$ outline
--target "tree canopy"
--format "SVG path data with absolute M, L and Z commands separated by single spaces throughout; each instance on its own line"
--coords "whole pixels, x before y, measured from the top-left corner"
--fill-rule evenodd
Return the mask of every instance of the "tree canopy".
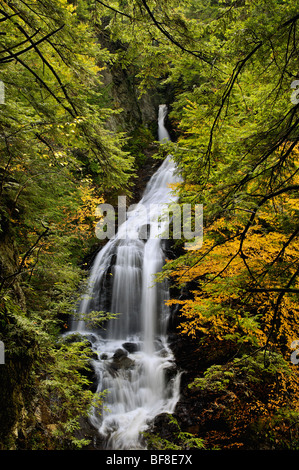
M 123 148 L 126 142 L 123 132 L 112 132 L 107 123 L 114 110 L 104 106 L 101 71 L 110 58 L 109 52 L 99 44 L 97 22 L 85 1 L 76 5 L 63 1 L 38 1 L 0 2 L 1 49 L 0 53 L 1 79 L 5 89 L 5 101 L 0 110 L 1 156 L 0 176 L 1 298 L 0 308 L 1 336 L 5 345 L 6 365 L 2 379 L 8 390 L 18 390 L 23 385 L 16 385 L 18 364 L 23 364 L 24 371 L 39 388 L 36 395 L 48 400 L 45 389 L 56 390 L 58 402 L 69 408 L 62 420 L 66 439 L 72 434 L 76 417 L 93 397 L 90 391 L 86 392 L 84 375 L 81 382 L 79 371 L 88 360 L 88 351 L 82 348 L 82 358 L 71 349 L 75 347 L 69 343 L 70 352 L 61 353 L 61 348 L 56 346 L 57 336 L 67 323 L 69 314 L 73 312 L 82 275 L 81 268 L 84 256 L 95 242 L 95 209 L 109 191 L 111 195 L 120 189 L 129 191 L 133 168 L 133 158 Z M 10 427 L 15 416 L 4 415 L 3 441 L 10 440 Z M 82 387 L 82 402 L 73 400 Z M 58 420 L 53 409 L 48 425 Z M 16 404 L 10 404 L 7 411 L 13 414 Z

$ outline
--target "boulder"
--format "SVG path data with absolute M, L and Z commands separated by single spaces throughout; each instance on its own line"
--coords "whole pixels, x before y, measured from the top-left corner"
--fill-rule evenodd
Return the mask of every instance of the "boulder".
M 140 345 L 136 343 L 132 342 L 126 342 L 122 344 L 122 346 L 123 348 L 130 353 L 132 353 L 136 352 L 140 350 Z
M 112 360 L 109 366 L 109 372 L 113 375 L 122 369 L 129 369 L 133 367 L 134 365 L 134 361 L 130 358 L 128 357 L 128 353 L 125 349 L 119 348 L 115 351 Z

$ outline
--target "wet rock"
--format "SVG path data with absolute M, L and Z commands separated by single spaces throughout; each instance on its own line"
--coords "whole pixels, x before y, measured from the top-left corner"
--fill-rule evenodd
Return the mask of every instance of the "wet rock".
M 130 342 L 125 342 L 127 343 L 123 343 L 122 346 L 124 349 L 130 353 L 132 353 L 136 352 L 140 350 L 140 345 L 136 343 Z
M 151 424 L 149 428 L 149 432 L 159 436 L 160 439 L 165 439 L 172 442 L 175 442 L 177 437 L 178 432 L 178 428 L 177 424 L 173 421 L 168 413 L 161 413 L 155 417 Z
M 164 357 L 165 357 L 169 356 L 169 352 L 164 348 L 159 351 L 159 356 Z
M 96 343 L 98 339 L 97 335 L 92 333 L 87 334 L 89 335 L 84 335 L 84 336 L 92 345 Z
M 154 346 L 156 351 L 162 351 L 160 350 L 164 349 L 164 345 L 160 339 L 158 339 L 154 341 Z
M 122 369 L 129 369 L 133 367 L 135 363 L 132 359 L 128 357 L 128 353 L 129 352 L 124 349 L 120 348 L 118 348 L 115 352 L 113 356 L 111 364 L 109 366 L 109 372 L 113 375 Z
M 65 343 L 69 344 L 76 343 L 84 343 L 90 350 L 90 360 L 98 360 L 98 355 L 93 349 L 92 340 L 91 342 L 91 337 L 89 338 L 83 334 L 79 332 L 73 332 L 75 333 L 68 334 L 60 338 L 60 340 L 57 344 L 58 346 L 61 344 Z M 82 350 L 85 346 L 82 345 Z
M 82 450 L 104 450 L 104 441 L 103 437 L 99 434 L 98 430 L 92 425 L 89 419 L 85 417 L 79 418 L 80 427 L 75 433 L 75 437 L 78 439 L 84 439 L 88 441 L 88 444 L 85 445 Z
M 165 373 L 165 377 L 167 381 L 167 382 L 175 378 L 178 372 L 177 367 L 175 363 L 174 362 L 171 366 L 166 369 Z
M 60 338 L 60 341 L 64 343 L 68 343 L 81 342 L 86 340 L 86 339 L 81 333 L 77 332 L 73 332 L 69 334 L 67 334 L 65 335 Z
M 120 348 L 118 348 L 115 352 L 113 356 L 113 359 L 116 360 L 120 360 L 125 357 L 127 357 L 128 353 L 128 351 L 124 349 Z

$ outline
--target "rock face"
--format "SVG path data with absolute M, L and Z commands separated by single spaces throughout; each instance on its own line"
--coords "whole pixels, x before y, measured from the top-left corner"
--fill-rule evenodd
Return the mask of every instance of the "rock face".
M 135 130 L 139 125 L 143 124 L 147 126 L 157 121 L 158 108 L 161 98 L 158 90 L 159 84 L 150 92 L 145 93 L 141 96 L 138 90 L 138 80 L 137 76 L 140 71 L 132 65 L 124 67 L 117 61 L 112 65 L 102 64 L 105 68 L 101 71 L 103 86 L 103 96 L 107 99 L 107 104 L 122 112 L 111 117 L 108 125 L 113 131 L 120 130 L 125 131 L 129 133 Z M 109 35 L 103 28 L 99 35 L 98 39 L 102 46 L 107 49 L 113 54 L 120 51 L 125 52 L 127 47 L 126 44 L 112 41 Z
M 124 349 L 120 348 L 118 348 L 115 352 L 113 356 L 112 361 L 109 366 L 109 370 L 112 375 L 114 375 L 121 369 L 129 369 L 134 366 L 134 361 L 130 358 L 128 357 L 128 353 L 129 352 Z
M 147 125 L 156 122 L 158 105 L 159 98 L 150 99 L 149 95 L 144 95 L 138 99 L 137 83 L 134 77 L 134 71 L 124 69 L 115 65 L 110 68 L 105 69 L 102 73 L 103 86 L 110 92 L 115 108 L 121 111 L 120 113 L 110 118 L 109 125 L 112 130 L 120 129 L 124 129 L 130 132 L 134 131 L 137 126 L 143 123 Z
M 141 80 L 138 76 L 141 70 L 135 65 L 131 64 L 123 65 L 119 60 L 119 55 L 113 64 L 99 64 L 102 68 L 101 72 L 102 84 L 103 107 L 109 107 L 119 112 L 110 117 L 108 123 L 108 127 L 113 131 L 119 131 L 126 132 L 130 137 L 141 126 L 151 129 L 153 135 L 157 137 L 158 123 L 157 121 L 159 105 L 164 103 L 168 105 L 170 110 L 176 93 L 172 86 L 168 85 L 161 85 L 160 80 L 155 81 L 152 77 L 152 85 L 151 89 L 147 89 L 140 92 L 139 87 Z M 113 41 L 108 33 L 105 29 L 105 23 L 97 39 L 103 47 L 113 54 L 120 53 L 125 56 L 128 45 L 124 44 L 119 41 Z M 165 123 L 173 141 L 177 139 L 176 131 L 171 128 L 168 114 L 165 119 Z

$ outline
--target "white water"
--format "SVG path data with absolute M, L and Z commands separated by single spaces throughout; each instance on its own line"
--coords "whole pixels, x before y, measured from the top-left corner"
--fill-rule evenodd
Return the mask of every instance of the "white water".
M 93 349 L 98 352 L 99 359 L 93 362 L 98 380 L 98 392 L 107 390 L 104 408 L 99 411 L 95 408 L 89 419 L 104 438 L 108 449 L 144 449 L 140 433 L 146 429 L 151 419 L 163 412 L 173 412 L 179 397 L 180 373 L 166 373 L 174 367 L 174 358 L 167 342 L 167 324 L 169 312 L 165 304 L 168 294 L 167 286 L 153 283 L 154 275 L 161 270 L 165 258 L 161 238 L 138 239 L 136 235 L 149 224 L 153 230 L 157 228 L 158 205 L 149 218 L 144 209 L 154 204 L 176 202 L 168 183 L 175 183 L 181 179 L 175 174 L 176 166 L 169 155 L 148 183 L 140 203 L 128 214 L 127 219 L 119 228 L 115 237 L 107 242 L 94 261 L 89 280 L 88 293 L 81 303 L 80 312 L 84 314 L 96 310 L 103 310 L 120 314 L 118 319 L 109 321 L 105 333 L 87 331 L 84 321 L 77 322 L 73 328 L 93 338 Z M 167 110 L 166 105 L 160 105 L 158 118 L 159 140 L 169 140 L 169 135 L 164 125 L 164 120 Z M 119 362 L 114 358 L 115 351 L 122 356 Z M 126 229 L 128 237 L 122 237 Z

